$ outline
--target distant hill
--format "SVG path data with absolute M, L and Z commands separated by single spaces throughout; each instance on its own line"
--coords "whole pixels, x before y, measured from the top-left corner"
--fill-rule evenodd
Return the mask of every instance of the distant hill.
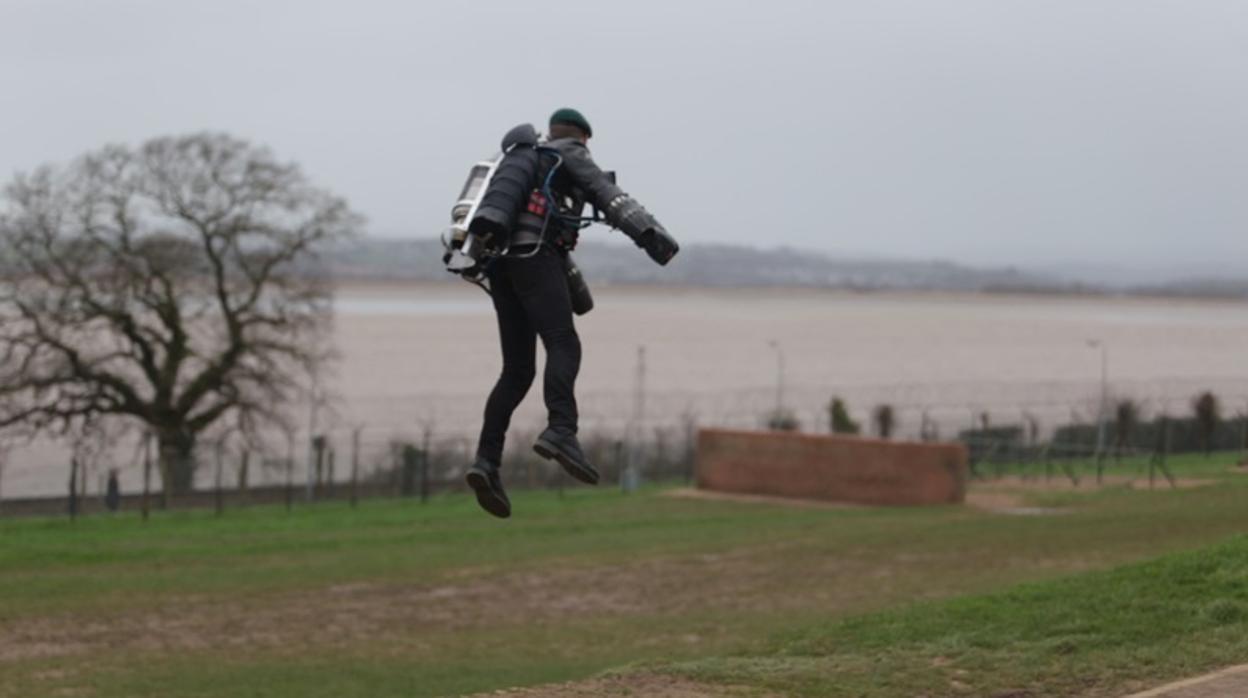
M 978 267 L 937 260 L 899 260 L 838 258 L 817 252 L 787 248 L 760 249 L 741 246 L 710 244 L 688 244 L 668 267 L 658 267 L 644 253 L 627 242 L 610 243 L 583 238 L 574 255 L 586 278 L 593 284 L 626 283 L 701 286 L 797 286 L 862 290 L 901 290 L 1065 294 L 1117 294 L 1215 298 L 1248 298 L 1248 279 L 1162 279 L 1150 284 L 1103 283 L 1094 278 L 1081 279 L 1078 275 L 1027 271 L 1012 267 Z M 326 260 L 336 277 L 408 280 L 450 280 L 441 262 L 442 246 L 438 239 L 369 238 L 343 244 L 329 253 Z
M 835 259 L 819 253 L 785 248 L 765 250 L 739 246 L 699 244 L 687 245 L 668 267 L 658 267 L 633 245 L 582 240 L 573 257 L 591 283 L 636 283 L 711 286 L 801 286 L 858 289 L 911 289 L 971 291 L 1048 288 L 1056 291 L 1063 285 L 1046 277 L 1025 273 L 1013 268 L 977 268 L 941 261 L 908 261 Z M 329 254 L 326 261 L 337 276 L 349 278 L 375 278 L 423 280 L 444 280 L 450 277 L 441 264 L 442 243 L 435 239 L 366 238 L 343 245 Z
M 1173 297 L 1248 299 L 1248 279 L 1200 278 L 1179 280 L 1163 284 L 1131 286 L 1125 290 L 1132 295 L 1147 295 Z

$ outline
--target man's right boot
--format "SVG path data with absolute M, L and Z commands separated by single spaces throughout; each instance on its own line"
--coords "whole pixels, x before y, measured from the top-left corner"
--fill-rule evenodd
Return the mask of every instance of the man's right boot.
M 564 432 L 548 427 L 538 438 L 533 448 L 542 457 L 555 460 L 573 477 L 588 484 L 595 485 L 599 482 L 599 474 L 586 458 L 575 435 L 570 432 Z
M 487 460 L 479 457 L 469 469 L 465 478 L 467 484 L 474 490 L 479 505 L 487 512 L 499 518 L 508 518 L 511 512 L 510 503 L 502 485 L 498 466 Z

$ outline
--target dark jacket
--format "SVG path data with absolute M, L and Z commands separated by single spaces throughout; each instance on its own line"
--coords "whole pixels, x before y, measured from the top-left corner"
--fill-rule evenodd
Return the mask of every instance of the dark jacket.
M 556 150 L 564 160 L 552 183 L 552 187 L 557 197 L 569 197 L 569 207 L 563 210 L 580 216 L 586 203 L 605 211 L 609 202 L 624 192 L 616 185 L 612 176 L 602 170 L 594 161 L 587 146 L 576 138 L 562 138 L 547 142 L 545 146 Z
M 612 227 L 618 229 L 663 265 L 680 249 L 655 218 L 638 202 L 625 193 L 615 182 L 614 176 L 603 171 L 595 164 L 585 144 L 574 138 L 552 140 L 545 145 L 558 151 L 564 160 L 562 166 L 557 172 L 552 186 L 558 199 L 566 197 L 566 208 L 561 201 L 561 209 L 580 216 L 585 204 L 592 204 Z
M 557 167 L 549 185 L 558 209 L 547 224 L 545 239 L 564 249 L 575 248 L 580 228 L 575 219 L 583 217 L 587 203 L 604 212 L 608 203 L 622 195 L 623 191 L 614 183 L 612 176 L 602 170 L 594 161 L 586 145 L 576 138 L 562 138 L 542 143 L 542 147 L 555 152 L 543 151 L 540 181 L 544 182 L 551 169 Z M 520 213 L 517 222 L 517 233 L 513 239 L 514 244 L 525 244 L 541 233 L 544 219 L 531 208 Z

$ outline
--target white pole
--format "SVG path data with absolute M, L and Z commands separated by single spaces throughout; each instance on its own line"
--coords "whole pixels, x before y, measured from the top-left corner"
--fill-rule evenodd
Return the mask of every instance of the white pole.
M 785 370 L 785 359 L 782 346 L 779 341 L 774 339 L 769 341 L 769 345 L 776 351 L 777 365 L 776 408 L 777 418 L 783 410 L 784 406 Z
M 638 348 L 635 381 L 634 408 L 631 431 L 628 463 L 626 467 L 627 472 L 621 477 L 621 486 L 624 491 L 631 491 L 639 487 L 640 477 L 640 468 L 642 441 L 644 433 L 645 373 L 645 346 L 640 344 Z

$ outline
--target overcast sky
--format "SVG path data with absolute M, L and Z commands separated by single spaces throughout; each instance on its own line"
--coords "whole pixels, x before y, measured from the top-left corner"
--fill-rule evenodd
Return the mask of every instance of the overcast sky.
M 556 106 L 577 106 L 594 124 L 593 153 L 683 241 L 787 245 L 851 254 L 1037 266 L 1065 263 L 1248 274 L 1248 2 L 1232 0 L 1113 0 L 714 1 L 419 2 L 0 0 L 0 174 L 6 176 L 113 142 L 203 130 L 224 130 L 270 146 L 368 215 L 373 235 L 430 237 L 446 226 L 451 202 L 472 162 L 492 153 L 505 130 L 524 120 L 540 125 Z

